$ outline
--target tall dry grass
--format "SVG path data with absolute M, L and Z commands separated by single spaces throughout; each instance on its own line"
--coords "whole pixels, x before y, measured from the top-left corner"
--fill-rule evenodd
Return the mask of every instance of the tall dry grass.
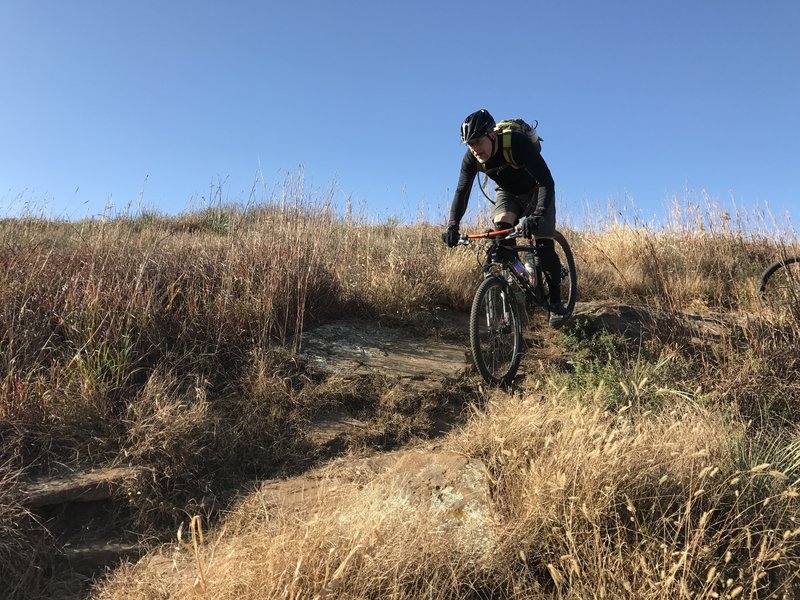
M 475 249 L 446 249 L 439 239 L 439 227 L 423 224 L 376 223 L 335 212 L 330 197 L 311 198 L 298 180 L 262 204 L 243 207 L 219 205 L 173 218 L 146 213 L 72 223 L 30 218 L 0 221 L 0 461 L 14 473 L 66 464 L 124 462 L 142 465 L 154 474 L 135 497 L 139 526 L 175 527 L 187 514 L 211 512 L 203 500 L 233 490 L 243 480 L 301 472 L 326 455 L 307 438 L 307 424 L 322 409 L 352 405 L 373 406 L 376 428 L 353 443 L 353 447 L 390 447 L 425 434 L 431 406 L 460 397 L 477 398 L 479 388 L 467 379 L 447 398 L 409 398 L 377 379 L 366 386 L 338 384 L 305 367 L 292 355 L 302 330 L 332 318 L 366 318 L 425 331 L 438 304 L 467 310 L 480 275 Z M 791 444 L 800 380 L 796 351 L 800 332 L 797 312 L 763 309 L 755 295 L 755 276 L 776 256 L 796 248 L 796 236 L 777 237 L 763 229 L 706 216 L 701 227 L 678 220 L 663 228 L 614 223 L 596 229 L 566 231 L 579 265 L 580 299 L 643 304 L 675 316 L 684 311 L 719 311 L 735 315 L 740 325 L 712 344 L 694 345 L 692 332 L 671 328 L 640 344 L 589 336 L 577 319 L 560 342 L 569 355 L 564 368 L 544 362 L 541 380 L 550 379 L 552 393 L 588 394 L 604 411 L 591 418 L 612 420 L 621 407 L 654 411 L 654 429 L 677 421 L 680 435 L 691 435 L 668 409 L 676 398 L 691 402 L 705 419 L 720 407 L 737 415 L 725 423 L 727 444 L 742 448 L 735 418 L 749 424 L 748 432 L 768 431 L 783 444 Z M 372 582 L 372 570 L 357 576 L 345 596 L 363 585 L 378 595 L 453 597 L 462 595 L 563 593 L 554 580 L 572 576 L 562 564 L 510 560 L 507 549 L 478 568 L 469 560 L 447 562 L 448 540 L 430 539 L 422 522 L 415 530 L 430 547 L 432 570 L 401 555 L 409 540 L 401 529 L 386 529 L 382 539 L 396 541 L 381 561 L 354 561 L 394 569 Z M 618 553 L 597 558 L 598 563 L 624 570 L 629 548 L 609 511 L 600 528 L 561 507 L 582 531 L 598 532 Z M 498 506 L 500 540 L 520 540 L 509 519 L 527 519 L 521 488 L 502 488 L 504 506 Z M 302 577 L 316 590 L 325 571 L 336 573 L 354 546 L 343 545 Z M 668 488 L 663 510 L 680 522 L 678 510 L 698 488 Z M 656 551 L 648 546 L 642 571 L 626 571 L 630 586 L 655 579 Z M 633 500 L 663 490 L 640 480 L 612 480 Z M 697 566 L 683 561 L 673 580 L 687 576 L 696 590 Z M 738 536 L 750 528 L 727 516 L 724 535 Z M 317 538 L 343 534 L 335 523 L 324 522 Z M 23 530 L 24 517 L 13 511 L 5 522 Z M 493 465 L 494 450 L 469 450 Z M 588 592 L 589 578 L 575 577 L 571 586 Z M 629 470 L 640 469 L 642 456 L 625 457 Z M 291 556 L 284 546 L 268 550 L 258 545 L 256 551 Z M 297 532 L 280 530 L 288 545 L 297 544 Z M 264 579 L 285 585 L 283 570 Z M 566 555 L 572 541 L 550 542 Z M 697 521 L 684 517 L 683 528 L 693 532 Z M 499 456 L 525 451 L 505 445 Z M 710 495 L 721 504 L 722 486 Z
M 229 206 L 176 218 L 143 217 L 68 223 L 29 220 L 7 221 L 0 225 L 0 325 L 0 415 L 5 427 L 23 431 L 27 441 L 3 446 L 1 454 L 25 464 L 49 447 L 61 461 L 70 450 L 104 452 L 103 439 L 114 435 L 132 400 L 146 388 L 150 378 L 168 370 L 187 388 L 210 387 L 215 395 L 228 395 L 245 385 L 253 358 L 278 347 L 296 348 L 302 329 L 327 319 L 351 316 L 405 320 L 441 301 L 443 285 L 436 285 L 438 262 L 429 260 L 435 243 L 427 228 L 376 227 L 337 218 L 327 198 L 315 204 L 304 197 L 301 190 L 289 189 L 276 203 L 242 210 Z
M 529 401 L 504 402 L 497 412 L 478 419 L 459 447 L 470 454 L 483 457 L 491 469 L 501 510 L 509 514 L 509 543 L 512 550 L 520 549 L 522 560 L 560 595 L 577 598 L 592 597 L 675 598 L 733 596 L 737 589 L 752 598 L 796 589 L 800 556 L 796 469 L 777 470 L 774 465 L 794 453 L 789 449 L 767 458 L 747 435 L 745 424 L 720 412 L 711 413 L 683 403 L 660 414 L 612 414 L 587 401 L 570 406 L 570 401 L 561 399 L 540 404 Z

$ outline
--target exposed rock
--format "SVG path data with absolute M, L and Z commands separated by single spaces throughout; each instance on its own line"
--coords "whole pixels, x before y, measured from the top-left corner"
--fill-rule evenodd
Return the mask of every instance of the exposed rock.
M 730 314 L 716 313 L 699 314 L 684 312 L 670 312 L 649 307 L 638 307 L 607 302 L 577 303 L 573 318 L 580 319 L 582 326 L 591 332 L 606 331 L 631 339 L 649 339 L 657 333 L 661 337 L 680 337 L 696 345 L 701 345 L 716 342 L 730 336 L 741 328 L 741 320 Z
M 322 500 L 328 501 L 351 489 L 353 485 L 364 485 L 391 468 L 400 460 L 405 452 L 399 451 L 380 454 L 369 458 L 341 459 L 327 467 L 313 471 L 302 476 L 284 480 L 273 480 L 262 483 L 256 493 L 248 500 L 269 510 L 296 515 L 301 518 L 318 509 Z
M 449 342 L 434 338 L 424 338 L 409 330 L 382 326 L 374 322 L 349 320 L 330 323 L 303 333 L 299 355 L 320 370 L 348 379 L 382 376 L 400 388 L 408 391 L 424 393 L 441 388 L 446 382 L 459 378 L 470 366 L 467 344 Z M 368 424 L 356 419 L 343 408 L 326 412 L 316 416 L 310 425 L 309 438 L 319 445 L 329 444 L 355 430 L 366 428 Z M 437 316 L 437 322 L 443 327 L 457 327 L 462 318 L 445 313 L 449 317 Z
M 85 597 L 89 578 L 121 560 L 140 556 L 145 550 L 126 529 L 115 508 L 114 499 L 127 483 L 141 476 L 143 470 L 133 467 L 115 467 L 39 478 L 20 485 L 20 503 L 28 508 L 47 531 L 52 542 L 49 548 L 43 548 L 41 562 L 50 566 L 53 583 L 61 586 L 58 592 L 47 592 L 53 597 Z
M 140 544 L 131 542 L 120 542 L 101 540 L 87 541 L 79 545 L 72 545 L 64 546 L 61 550 L 61 557 L 73 573 L 90 574 L 96 572 L 99 568 L 116 563 L 125 559 L 132 559 L 141 556 L 144 550 Z
M 351 377 L 371 376 L 378 374 L 418 390 L 429 390 L 441 385 L 443 381 L 458 377 L 469 366 L 465 346 L 434 339 L 425 339 L 405 330 L 387 327 L 369 321 L 339 321 L 318 327 L 303 334 L 299 354 L 323 371 Z
M 341 408 L 340 409 L 327 411 L 316 416 L 310 423 L 309 435 L 309 439 L 315 443 L 321 446 L 328 444 L 339 437 L 346 435 L 355 429 L 362 429 L 368 427 L 368 424 L 352 417 L 345 409 Z
M 449 532 L 453 537 L 454 541 L 470 551 L 466 554 L 484 555 L 490 552 L 495 542 L 493 534 L 494 513 L 489 492 L 489 478 L 485 465 L 480 461 L 456 454 L 412 452 L 402 455 L 393 468 L 377 478 L 371 485 L 372 490 L 380 490 L 384 493 L 387 507 L 403 507 L 398 511 L 409 519 L 430 523 L 437 532 Z
M 355 523 L 362 519 L 366 504 L 387 517 L 415 523 L 428 523 L 435 531 L 455 533 L 454 539 L 476 550 L 488 551 L 494 542 L 492 534 L 493 514 L 487 470 L 482 462 L 458 454 L 407 450 L 382 454 L 370 458 L 341 460 L 324 469 L 294 479 L 266 482 L 246 501 L 256 507 L 305 520 L 326 513 L 345 496 L 352 505 L 352 512 L 345 509 L 338 518 L 345 524 L 351 518 Z
M 101 469 L 86 472 L 78 472 L 56 477 L 49 477 L 32 481 L 22 487 L 22 494 L 21 503 L 30 508 L 36 508 L 74 502 L 91 502 L 110 499 L 115 489 L 119 488 L 125 481 L 139 477 L 141 473 L 139 469 L 128 467 Z
M 359 528 L 366 522 L 372 528 L 376 523 L 364 515 L 376 512 L 387 527 L 421 527 L 435 534 L 444 533 L 448 542 L 458 546 L 461 557 L 472 557 L 477 562 L 483 561 L 496 544 L 494 510 L 489 491 L 489 476 L 483 463 L 458 454 L 439 452 L 430 448 L 383 453 L 367 458 L 342 458 L 327 466 L 291 479 L 267 481 L 243 500 L 241 505 L 231 512 L 220 532 L 242 530 L 259 532 L 259 524 L 279 519 L 295 520 L 308 524 L 324 521 L 333 526 Z M 196 566 L 190 547 L 173 544 L 143 556 L 135 570 L 148 573 L 147 580 L 162 586 L 159 597 L 171 595 L 190 588 L 196 575 Z M 207 532 L 206 544 L 216 536 L 215 531 Z

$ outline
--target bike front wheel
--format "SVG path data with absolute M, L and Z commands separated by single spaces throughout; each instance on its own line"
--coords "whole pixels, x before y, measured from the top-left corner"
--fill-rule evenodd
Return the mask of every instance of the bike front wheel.
M 482 282 L 475 294 L 470 316 L 470 341 L 474 364 L 485 381 L 491 385 L 504 386 L 510 385 L 515 376 L 521 360 L 523 340 L 520 313 L 512 291 L 505 280 L 496 276 L 489 276 Z

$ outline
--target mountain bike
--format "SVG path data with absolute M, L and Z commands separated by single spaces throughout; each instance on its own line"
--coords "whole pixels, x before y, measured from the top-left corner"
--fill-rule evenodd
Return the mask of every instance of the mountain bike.
M 759 292 L 761 301 L 776 308 L 785 308 L 798 305 L 800 301 L 800 255 L 783 258 L 774 262 L 767 267 L 761 276 L 759 284 Z
M 469 320 L 470 344 L 474 363 L 484 380 L 491 385 L 507 387 L 512 383 L 520 363 L 523 351 L 522 322 L 527 316 L 527 308 L 539 306 L 549 314 L 553 308 L 548 301 L 550 284 L 547 276 L 540 266 L 534 238 L 526 238 L 518 245 L 500 245 L 501 241 L 524 237 L 517 228 L 462 235 L 458 245 L 471 245 L 474 241 L 484 239 L 492 241 L 487 250 L 485 261 L 480 264 L 485 278 L 475 292 Z M 573 254 L 565 238 L 559 231 L 553 237 L 561 265 L 561 292 L 564 320 L 571 315 L 577 298 L 577 277 Z M 527 252 L 525 264 L 519 259 L 519 252 Z M 509 250 L 514 252 L 515 260 L 508 259 Z

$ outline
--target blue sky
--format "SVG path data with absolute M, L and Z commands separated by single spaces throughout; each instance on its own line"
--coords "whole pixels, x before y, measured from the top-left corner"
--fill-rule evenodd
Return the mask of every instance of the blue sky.
M 224 201 L 246 202 L 255 184 L 257 200 L 302 168 L 308 187 L 321 193 L 333 188 L 337 202 L 347 198 L 377 218 L 395 215 L 411 221 L 421 212 L 431 222 L 445 222 L 464 149 L 458 138 L 460 121 L 469 113 L 484 106 L 498 118 L 519 116 L 539 120 L 544 155 L 555 177 L 559 215 L 579 220 L 588 207 L 632 203 L 644 216 L 665 214 L 670 199 L 708 198 L 746 210 L 767 205 L 774 213 L 789 212 L 795 224 L 800 216 L 800 40 L 800 3 L 794 1 L 685 1 L 445 2 L 408 0 L 398 3 L 308 0 L 277 2 L 3 0 L 0 9 L 0 214 L 17 214 L 25 210 L 72 218 L 100 214 L 109 202 L 117 209 L 142 206 L 171 214 L 202 206 L 221 182 Z M 479 193 L 472 193 L 471 210 L 486 204 Z

